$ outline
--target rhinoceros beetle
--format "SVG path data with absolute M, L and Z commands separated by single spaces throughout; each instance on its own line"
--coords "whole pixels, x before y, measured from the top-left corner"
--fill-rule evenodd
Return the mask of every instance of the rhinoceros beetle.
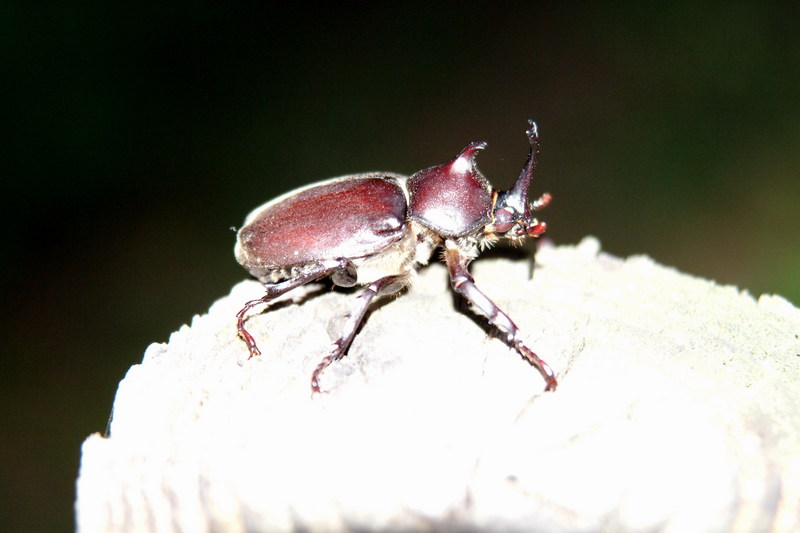
M 532 212 L 545 207 L 552 198 L 547 192 L 530 204 L 527 190 L 536 166 L 539 144 L 536 123 L 529 121 L 530 127 L 526 132 L 530 146 L 527 161 L 510 191 L 496 191 L 475 165 L 475 155 L 487 145 L 481 142 L 470 143 L 451 162 L 421 170 L 410 177 L 386 172 L 372 172 L 334 178 L 299 188 L 270 201 L 251 212 L 238 232 L 235 252 L 236 260 L 265 286 L 266 294 L 261 298 L 247 302 L 237 315 L 238 333 L 246 343 L 251 357 L 261 355 L 254 338 L 243 326 L 248 311 L 302 285 L 327 277 L 337 286 L 367 285 L 347 319 L 340 336 L 313 372 L 311 379 L 312 392 L 320 392 L 320 376 L 323 370 L 346 353 L 373 300 L 383 296 L 397 293 L 407 285 L 418 267 L 427 264 L 435 249 L 442 248 L 452 288 L 505 335 L 504 340 L 541 373 L 546 382 L 546 390 L 555 390 L 557 383 L 551 367 L 523 343 L 517 327 L 507 314 L 478 289 L 467 267 L 484 246 L 495 243 L 501 235 L 518 245 L 527 237 L 539 237 L 547 226 L 532 216 Z

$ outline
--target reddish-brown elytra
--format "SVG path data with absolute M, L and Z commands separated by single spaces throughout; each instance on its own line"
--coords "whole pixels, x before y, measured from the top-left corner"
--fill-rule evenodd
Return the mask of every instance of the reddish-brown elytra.
M 320 392 L 319 378 L 323 370 L 345 354 L 371 303 L 380 296 L 396 293 L 404 288 L 417 268 L 427 263 L 435 249 L 442 247 L 452 287 L 492 324 L 505 334 L 504 340 L 541 373 L 546 382 L 546 390 L 555 390 L 557 383 L 551 367 L 524 344 L 513 321 L 476 286 L 467 268 L 483 247 L 503 236 L 518 244 L 528 237 L 539 237 L 546 229 L 546 224 L 533 217 L 531 213 L 545 207 L 552 198 L 547 192 L 532 202 L 528 202 L 528 190 L 536 164 L 539 142 L 536 124 L 530 120 L 528 159 L 514 185 L 509 191 L 496 191 L 475 165 L 475 154 L 485 148 L 485 143 L 472 143 L 450 162 L 419 171 L 410 177 L 383 172 L 350 175 L 319 182 L 287 193 L 253 210 L 238 233 L 235 254 L 239 263 L 264 284 L 267 293 L 262 298 L 247 302 L 237 315 L 237 331 L 247 344 L 251 357 L 261 354 L 254 339 L 244 326 L 245 314 L 255 306 L 267 303 L 294 288 L 329 276 L 339 286 L 367 285 L 347 319 L 340 336 L 312 374 L 311 387 L 314 392 Z

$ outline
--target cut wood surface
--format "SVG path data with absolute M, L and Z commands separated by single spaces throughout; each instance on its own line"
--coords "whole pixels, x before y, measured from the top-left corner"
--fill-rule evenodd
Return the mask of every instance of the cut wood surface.
M 359 293 L 313 285 L 296 290 L 246 322 L 264 355 L 248 360 L 246 346 L 236 335 L 235 314 L 245 302 L 264 294 L 259 282 L 244 281 L 163 344 L 152 344 L 119 385 L 109 437 L 94 434 L 84 442 L 77 490 L 77 527 L 82 533 L 115 531 L 258 532 L 287 531 L 419 531 L 654 532 L 800 531 L 800 311 L 778 295 L 755 298 L 737 288 L 686 275 L 641 256 L 620 259 L 600 252 L 597 240 L 587 237 L 578 246 L 542 247 L 534 265 L 527 260 L 479 259 L 470 268 L 478 286 L 514 319 L 527 343 L 555 369 L 560 385 L 556 392 L 543 392 L 543 378 L 459 303 L 450 289 L 444 265 L 423 267 L 412 287 L 398 298 L 383 299 L 373 310 L 345 357 L 322 373 L 323 394 L 311 395 L 309 380 Z

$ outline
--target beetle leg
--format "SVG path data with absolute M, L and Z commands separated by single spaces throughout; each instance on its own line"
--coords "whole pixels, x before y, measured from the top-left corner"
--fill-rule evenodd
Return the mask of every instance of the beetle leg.
M 281 282 L 263 284 L 267 294 L 261 298 L 247 302 L 237 314 L 237 327 L 238 333 L 248 346 L 250 358 L 261 354 L 252 335 L 244 327 L 245 314 L 251 309 L 261 304 L 265 304 L 285 293 L 297 287 L 314 281 L 332 274 L 344 272 L 345 279 L 355 271 L 355 267 L 349 259 L 341 258 L 321 262 L 305 268 L 295 277 Z
M 344 326 L 342 334 L 333 344 L 333 349 L 320 362 L 312 374 L 311 383 L 312 392 L 317 393 L 321 392 L 319 385 L 320 374 L 332 363 L 342 358 L 349 347 L 373 300 L 380 296 L 396 293 L 402 289 L 407 283 L 407 275 L 392 275 L 377 280 L 370 284 L 358 297 L 358 302 L 356 306 L 347 316 L 347 320 Z
M 490 323 L 498 328 L 506 334 L 506 342 L 511 346 L 533 366 L 537 368 L 546 381 L 546 391 L 556 390 L 557 382 L 553 372 L 549 365 L 523 343 L 519 336 L 519 330 L 509 316 L 504 312 L 475 285 L 473 277 L 469 273 L 467 267 L 469 261 L 456 245 L 446 245 L 445 259 L 450 276 L 451 284 L 454 290 L 462 296 L 488 319 Z

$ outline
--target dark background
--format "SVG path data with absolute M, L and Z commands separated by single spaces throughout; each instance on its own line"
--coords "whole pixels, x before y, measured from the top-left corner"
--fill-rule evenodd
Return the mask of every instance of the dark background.
M 588 233 L 599 237 L 605 250 L 616 255 L 645 254 L 683 271 L 748 289 L 753 295 L 772 291 L 800 303 L 800 184 L 800 39 L 798 9 L 789 4 L 672 2 L 660 7 L 629 2 L 574 8 L 532 3 L 509 6 L 441 4 L 394 9 L 358 4 L 335 8 L 267 8 L 260 3 L 235 7 L 202 3 L 118 4 L 108 3 L 2 7 L 3 106 L 2 271 L 2 407 L 0 524 L 28 531 L 72 529 L 74 488 L 82 439 L 105 427 L 117 384 L 150 342 L 161 342 L 246 276 L 232 257 L 233 232 L 250 209 L 292 187 L 331 176 L 368 170 L 410 172 L 448 160 L 471 140 L 490 142 L 478 163 L 497 187 L 509 187 L 524 162 L 526 118 L 538 120 L 543 148 L 532 194 L 551 191 L 555 202 L 542 214 L 556 243 L 574 243 Z

